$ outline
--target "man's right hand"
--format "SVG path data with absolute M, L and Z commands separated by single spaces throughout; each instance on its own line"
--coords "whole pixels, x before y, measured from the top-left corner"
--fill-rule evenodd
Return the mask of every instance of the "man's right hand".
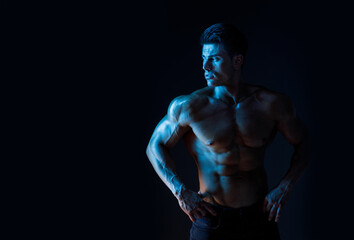
M 217 212 L 204 201 L 202 199 L 199 194 L 195 192 L 188 189 L 183 189 L 177 198 L 180 206 L 183 211 L 187 214 L 192 222 L 196 222 L 196 218 L 201 218 L 201 217 L 206 215 L 208 211 L 212 215 L 216 216 Z

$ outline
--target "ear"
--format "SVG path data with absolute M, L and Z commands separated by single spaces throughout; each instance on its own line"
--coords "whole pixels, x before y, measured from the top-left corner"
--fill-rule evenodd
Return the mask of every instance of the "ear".
M 241 68 L 243 64 L 244 58 L 242 54 L 235 54 L 232 59 L 232 62 L 234 70 L 238 70 L 241 69 Z

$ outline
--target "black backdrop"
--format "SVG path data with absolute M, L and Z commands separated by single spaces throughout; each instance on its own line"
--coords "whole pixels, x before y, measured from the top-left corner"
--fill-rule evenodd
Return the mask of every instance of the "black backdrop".
M 100 239 L 187 239 L 190 223 L 188 217 L 180 210 L 177 202 L 155 173 L 145 154 L 145 149 L 155 126 L 165 113 L 170 101 L 175 97 L 205 86 L 202 74 L 199 39 L 201 32 L 213 23 L 224 22 L 235 24 L 244 32 L 249 41 L 249 50 L 244 68 L 244 79 L 248 82 L 286 93 L 293 99 L 298 114 L 308 126 L 313 137 L 314 152 L 311 164 L 296 186 L 286 207 L 279 225 L 282 239 L 342 239 L 350 232 L 352 207 L 352 96 L 352 49 L 350 8 L 338 1 L 334 3 L 301 1 L 288 2 L 272 0 L 266 1 L 182 1 L 131 2 L 111 4 L 99 3 L 42 5 L 35 9 L 41 15 L 33 14 L 19 24 L 28 31 L 22 35 L 30 43 L 23 48 L 34 50 L 27 63 L 33 63 L 31 56 L 38 56 L 37 47 L 44 48 L 43 62 L 37 77 L 44 77 L 46 84 L 55 83 L 38 102 L 55 112 L 37 123 L 47 126 L 40 155 L 45 157 L 45 164 L 40 166 L 45 177 L 38 177 L 38 186 L 45 186 L 45 197 L 38 202 L 47 205 L 42 221 L 46 223 L 40 229 L 54 229 L 45 234 L 46 238 L 60 235 L 82 237 L 83 235 Z M 287 170 L 293 148 L 278 134 L 267 152 L 265 161 L 271 187 L 275 185 Z M 181 142 L 172 152 L 180 174 L 188 186 L 197 191 L 196 167 Z M 46 105 L 49 98 L 55 98 L 54 103 Z M 15 17 L 10 17 L 10 21 L 18 21 Z M 49 216 L 56 221 L 46 221 Z M 66 230 L 75 231 L 69 234 Z
M 134 73 L 129 80 L 134 94 L 125 100 L 132 101 L 131 97 L 135 96 L 134 106 L 130 105 L 128 110 L 133 112 L 130 119 L 135 125 L 128 144 L 135 143 L 130 149 L 135 159 L 129 158 L 135 176 L 131 186 L 134 193 L 138 192 L 139 200 L 127 201 L 138 206 L 132 225 L 139 228 L 153 239 L 187 239 L 190 223 L 189 219 L 179 208 L 178 203 L 156 175 L 146 157 L 144 151 L 153 129 L 166 112 L 169 102 L 176 96 L 188 93 L 205 85 L 202 75 L 199 39 L 201 32 L 207 27 L 216 22 L 227 22 L 235 24 L 245 33 L 249 41 L 249 51 L 244 70 L 244 77 L 247 82 L 263 85 L 272 89 L 286 93 L 293 99 L 298 114 L 308 126 L 314 141 L 314 153 L 312 162 L 304 175 L 297 184 L 285 209 L 279 225 L 282 239 L 330 239 L 336 236 L 345 236 L 349 223 L 344 219 L 350 206 L 349 193 L 344 184 L 349 181 L 351 155 L 346 151 L 351 147 L 347 137 L 350 124 L 349 118 L 350 104 L 345 89 L 349 79 L 347 51 L 348 24 L 344 6 L 322 3 L 271 1 L 224 1 L 212 2 L 204 1 L 194 5 L 188 1 L 169 1 L 145 12 L 142 19 L 134 25 L 138 43 L 134 50 Z M 268 150 L 265 161 L 268 172 L 270 187 L 274 186 L 286 171 L 293 150 L 285 141 L 281 135 L 277 135 L 275 140 Z M 177 163 L 178 171 L 189 187 L 197 190 L 196 168 L 181 142 L 172 153 Z
M 350 193 L 351 169 L 352 163 L 350 134 L 351 126 L 350 115 L 352 102 L 348 93 L 351 74 L 349 20 L 346 7 L 339 4 L 324 3 L 271 1 L 228 1 L 209 2 L 169 1 L 154 4 L 150 2 L 133 3 L 128 14 L 125 7 L 118 17 L 114 10 L 107 15 L 105 6 L 99 16 L 103 16 L 102 24 L 97 28 L 102 36 L 94 48 L 101 60 L 94 59 L 93 69 L 99 68 L 96 80 L 91 77 L 94 89 L 98 82 L 99 88 L 95 90 L 99 104 L 96 108 L 94 120 L 90 124 L 98 136 L 87 152 L 97 151 L 97 158 L 92 158 L 93 166 L 99 165 L 99 173 L 95 175 L 100 183 L 96 187 L 99 193 L 94 195 L 104 210 L 95 211 L 99 217 L 98 226 L 102 226 L 103 233 L 116 237 L 129 232 L 134 240 L 141 233 L 150 239 L 187 239 L 190 223 L 189 219 L 180 209 L 176 201 L 154 172 L 145 154 L 145 149 L 154 127 L 166 112 L 169 102 L 175 97 L 205 86 L 202 75 L 199 40 L 200 33 L 210 25 L 217 22 L 227 22 L 235 24 L 245 33 L 249 41 L 249 51 L 245 65 L 244 77 L 247 82 L 258 84 L 288 94 L 293 100 L 299 115 L 308 126 L 314 141 L 314 155 L 311 164 L 296 186 L 286 207 L 279 225 L 282 238 L 291 240 L 304 239 L 330 239 L 336 236 L 342 238 L 349 232 L 350 224 L 345 218 L 351 208 Z M 275 185 L 286 171 L 293 150 L 280 134 L 275 140 L 268 150 L 265 161 L 271 187 Z M 196 168 L 181 142 L 172 153 L 177 163 L 178 171 L 188 186 L 197 190 Z M 88 232 L 99 229 L 95 224 Z M 98 158 L 105 163 L 96 164 Z M 88 178 L 95 182 L 90 174 Z

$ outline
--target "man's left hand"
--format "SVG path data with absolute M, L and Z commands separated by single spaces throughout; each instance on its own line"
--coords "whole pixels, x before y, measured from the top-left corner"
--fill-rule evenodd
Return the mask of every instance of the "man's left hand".
M 263 212 L 269 212 L 268 222 L 269 221 L 271 221 L 275 215 L 275 222 L 278 222 L 283 208 L 289 197 L 290 193 L 290 189 L 288 186 L 287 188 L 279 185 L 266 195 L 266 196 L 263 203 Z

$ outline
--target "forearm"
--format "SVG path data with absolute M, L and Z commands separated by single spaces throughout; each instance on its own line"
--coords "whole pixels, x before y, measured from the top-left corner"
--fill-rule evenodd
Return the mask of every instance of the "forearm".
M 169 152 L 167 148 L 160 144 L 149 144 L 146 151 L 148 157 L 154 169 L 160 178 L 171 191 L 174 195 L 174 196 L 178 198 L 183 190 L 185 190 L 185 186 L 177 174 L 173 159 L 171 157 Z
M 302 175 L 303 175 L 307 166 L 310 161 L 310 142 L 309 137 L 306 137 L 301 143 L 295 146 L 295 150 L 291 159 L 290 166 L 287 172 L 283 178 L 281 180 L 279 185 L 284 188 L 287 189 L 287 188 L 291 189 Z

